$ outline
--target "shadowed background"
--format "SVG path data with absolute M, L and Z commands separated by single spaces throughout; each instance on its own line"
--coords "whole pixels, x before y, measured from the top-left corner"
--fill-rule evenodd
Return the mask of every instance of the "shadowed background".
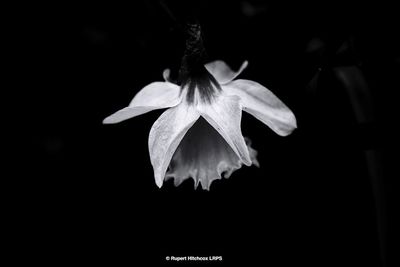
M 22 7 L 22 40 L 19 46 L 27 63 L 24 67 L 30 72 L 24 78 L 23 103 L 30 115 L 23 124 L 29 146 L 20 154 L 27 163 L 20 169 L 24 175 L 20 182 L 24 197 L 18 201 L 22 203 L 21 242 L 33 262 L 113 262 L 122 260 L 134 265 L 140 261 L 164 263 L 165 256 L 224 256 L 224 263 L 241 262 L 259 262 L 281 266 L 297 263 L 318 266 L 350 264 L 356 266 L 367 264 L 377 266 L 390 261 L 393 254 L 390 244 L 392 224 L 392 178 L 395 170 L 390 151 L 393 139 L 394 93 L 399 86 L 399 44 L 394 28 L 395 22 L 389 8 L 337 1 L 330 3 L 309 2 L 294 5 L 265 1 L 194 1 L 184 5 L 171 1 L 135 1 L 128 5 L 74 4 Z M 155 111 L 115 125 L 101 125 L 104 118 L 129 104 L 135 93 L 150 82 L 161 81 L 163 68 L 170 68 L 177 75 L 185 42 L 176 22 L 194 14 L 202 24 L 205 44 L 210 60 L 223 59 L 236 70 L 245 59 L 251 63 L 239 78 L 254 80 L 266 86 L 292 109 L 298 120 L 298 129 L 286 138 L 275 135 L 270 129 L 248 114 L 242 114 L 242 133 L 251 139 L 261 167 L 243 167 L 226 180 L 215 181 L 208 192 L 193 189 L 193 180 L 188 180 L 176 189 L 170 180 L 160 189 L 155 185 L 147 147 L 148 134 L 152 125 L 162 111 Z

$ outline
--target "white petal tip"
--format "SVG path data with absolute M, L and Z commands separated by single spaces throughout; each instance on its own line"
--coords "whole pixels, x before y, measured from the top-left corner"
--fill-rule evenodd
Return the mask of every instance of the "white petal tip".
M 105 118 L 102 122 L 104 124 L 114 124 L 119 122 L 117 121 L 110 116 L 110 117 Z
M 276 131 L 276 132 L 279 136 L 284 137 L 289 136 L 294 130 L 293 128 L 292 130 L 278 131 L 280 132 Z
M 297 125 L 295 117 L 292 122 L 291 122 L 287 128 L 281 129 L 277 131 L 277 134 L 283 137 L 290 135 L 296 128 L 297 130 Z
M 243 161 L 243 164 L 247 166 L 251 166 L 253 164 L 251 160 L 249 159 L 247 159 Z
M 160 188 L 161 188 L 163 184 L 163 181 L 160 179 L 155 178 L 157 179 L 155 179 L 156 185 Z
M 272 124 L 267 120 L 260 120 L 262 121 L 271 128 L 274 132 L 280 136 L 284 137 L 290 135 L 296 128 L 297 130 L 297 122 L 296 118 L 292 112 L 291 112 L 281 121 L 284 121 L 285 122 L 278 125 L 274 125 Z
M 170 81 L 170 69 L 165 69 L 163 72 L 163 77 L 166 82 L 169 81 Z

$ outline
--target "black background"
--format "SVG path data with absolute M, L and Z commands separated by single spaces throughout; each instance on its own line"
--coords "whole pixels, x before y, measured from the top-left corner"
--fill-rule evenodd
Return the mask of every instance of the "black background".
M 171 1 L 133 1 L 129 4 L 38 4 L 17 7 L 14 23 L 21 30 L 15 31 L 16 65 L 23 68 L 24 75 L 16 79 L 16 91 L 20 96 L 20 106 L 26 108 L 17 125 L 28 144 L 15 149 L 19 160 L 18 193 L 15 197 L 18 202 L 15 247 L 22 248 L 16 260 L 45 263 L 102 263 L 136 265 L 155 263 L 165 264 L 165 256 L 223 256 L 225 265 L 240 262 L 251 265 L 256 262 L 273 266 L 325 266 L 329 265 L 382 266 L 382 257 L 390 262 L 394 255 L 391 245 L 392 181 L 394 162 L 390 152 L 393 141 L 395 93 L 398 88 L 399 51 L 394 12 L 389 6 L 344 1 L 287 3 L 264 1 L 191 1 L 185 4 Z M 202 24 L 205 44 L 210 60 L 223 59 L 236 70 L 245 59 L 251 64 L 240 77 L 259 82 L 269 88 L 292 109 L 298 119 L 298 129 L 287 137 L 279 137 L 255 118 L 243 113 L 242 133 L 252 139 L 261 167 L 243 167 L 229 178 L 214 182 L 209 192 L 193 189 L 193 180 L 188 180 L 176 188 L 170 180 L 160 189 L 155 184 L 147 146 L 148 132 L 162 111 L 155 111 L 115 125 L 101 125 L 105 117 L 124 107 L 143 86 L 156 80 L 161 81 L 163 68 L 171 68 L 176 75 L 184 48 L 184 39 L 175 22 L 193 13 Z M 373 114 L 360 122 L 353 101 L 373 100 L 366 106 Z M 335 68 L 346 68 L 343 73 L 356 79 L 346 85 L 335 73 Z M 367 93 L 352 100 L 348 95 L 356 87 Z

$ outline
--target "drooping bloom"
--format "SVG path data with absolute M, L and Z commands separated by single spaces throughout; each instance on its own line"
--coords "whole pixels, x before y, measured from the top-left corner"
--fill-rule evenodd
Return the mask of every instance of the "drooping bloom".
M 151 162 L 154 170 L 154 176 L 157 186 L 161 187 L 166 179 L 174 178 L 174 183 L 176 187 L 186 179 L 191 178 L 195 180 L 195 189 L 200 182 L 203 189 L 209 190 L 211 183 L 222 175 L 226 178 L 243 165 L 249 166 L 253 164 L 258 166 L 257 153 L 250 145 L 249 139 L 243 137 L 241 130 L 241 118 L 242 110 L 247 112 L 268 126 L 279 135 L 285 136 L 291 133 L 296 127 L 296 119 L 291 110 L 270 91 L 259 83 L 250 80 L 234 79 L 249 65 L 246 60 L 236 73 L 224 62 L 219 60 L 204 64 L 204 50 L 201 39 L 199 25 L 191 25 L 179 77 L 180 85 L 175 84 L 169 80 L 169 69 L 165 70 L 163 74 L 165 81 L 151 83 L 138 92 L 128 106 L 118 111 L 105 119 L 103 123 L 108 124 L 117 123 L 154 110 L 167 108 L 152 126 L 148 142 Z

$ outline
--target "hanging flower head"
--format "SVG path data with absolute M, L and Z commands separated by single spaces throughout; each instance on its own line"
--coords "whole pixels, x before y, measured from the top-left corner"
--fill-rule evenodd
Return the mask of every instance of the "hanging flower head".
M 236 170 L 242 166 L 259 165 L 256 157 L 257 153 L 250 145 L 250 140 L 243 137 L 240 126 L 242 110 L 246 111 L 268 126 L 279 135 L 285 136 L 291 133 L 296 127 L 296 119 L 291 110 L 270 91 L 259 83 L 253 81 L 240 79 L 234 80 L 249 64 L 246 60 L 236 73 L 225 62 L 218 60 L 205 64 L 205 51 L 202 40 L 200 27 L 198 23 L 188 25 L 186 47 L 179 73 L 178 85 L 171 82 L 169 75 L 170 71 L 166 69 L 163 74 L 165 82 L 154 82 L 146 86 L 137 93 L 129 105 L 106 118 L 102 123 L 109 124 L 117 123 L 157 109 L 168 109 L 154 122 L 149 135 L 149 149 L 151 162 L 154 170 L 154 176 L 157 186 L 161 187 L 164 181 L 173 177 L 176 187 L 189 177 L 195 180 L 195 189 L 200 182 L 203 189 L 209 190 L 211 183 L 223 175 L 226 179 Z

